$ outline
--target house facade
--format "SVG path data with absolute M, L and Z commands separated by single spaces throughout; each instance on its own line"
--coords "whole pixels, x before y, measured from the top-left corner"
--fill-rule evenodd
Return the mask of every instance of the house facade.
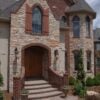
M 50 67 L 55 73 L 56 73 L 62 76 L 67 70 L 69 76 L 75 76 L 77 71 L 78 55 L 79 50 L 82 49 L 83 53 L 83 55 L 84 69 L 88 77 L 89 76 L 94 76 L 94 53 L 93 32 L 93 19 L 95 18 L 96 14 L 93 10 L 85 1 L 86 0 L 14 0 L 8 0 L 9 4 L 2 6 L 3 5 L 5 1 L 0 3 L 1 8 L 0 13 L 0 47 L 1 73 L 3 74 L 4 80 L 4 84 L 3 89 L 5 90 L 9 90 L 11 93 L 13 90 L 13 77 L 15 72 L 17 76 L 21 76 L 22 72 L 25 79 L 25 80 L 30 79 L 43 78 L 48 81 L 49 76 L 48 72 Z M 26 70 L 23 72 L 22 69 Z

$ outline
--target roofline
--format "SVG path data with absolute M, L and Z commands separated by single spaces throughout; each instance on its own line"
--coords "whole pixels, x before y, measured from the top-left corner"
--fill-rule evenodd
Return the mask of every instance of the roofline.
M 92 12 L 84 10 L 80 10 L 82 11 L 76 11 L 66 12 L 64 13 L 68 14 L 81 13 L 87 13 L 92 15 L 95 20 L 96 16 L 96 12 Z
M 71 6 L 75 4 L 76 3 L 72 0 L 67 0 L 68 3 L 69 1 L 69 6 Z M 65 2 L 67 1 L 65 0 L 64 0 Z
M 10 12 L 12 13 L 16 13 L 26 1 L 27 0 L 23 0 L 23 1 L 19 7 L 14 11 Z
M 0 17 L 0 22 L 9 22 L 10 24 L 10 18 L 8 18 Z

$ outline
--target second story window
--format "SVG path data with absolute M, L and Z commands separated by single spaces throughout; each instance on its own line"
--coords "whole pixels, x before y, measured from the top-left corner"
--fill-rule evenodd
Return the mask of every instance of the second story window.
M 66 28 L 67 26 L 67 20 L 65 16 L 63 16 L 60 21 L 60 28 Z
M 100 51 L 100 43 L 96 43 L 95 46 L 97 48 L 94 48 L 98 51 Z
M 90 19 L 87 15 L 86 20 L 86 29 L 87 35 L 85 36 L 90 37 Z
M 78 16 L 74 16 L 72 21 L 73 25 L 73 36 L 77 38 L 81 37 L 80 36 L 80 18 Z
M 35 7 L 33 10 L 32 15 L 32 30 L 33 34 L 35 34 L 40 35 L 42 32 L 42 13 L 40 8 L 39 7 Z

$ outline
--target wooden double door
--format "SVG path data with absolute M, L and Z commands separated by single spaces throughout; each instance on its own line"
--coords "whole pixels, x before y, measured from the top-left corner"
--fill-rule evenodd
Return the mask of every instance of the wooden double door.
M 43 58 L 44 52 L 42 48 L 38 47 L 29 47 L 31 48 L 27 48 L 24 53 L 24 59 L 25 73 L 25 78 L 41 78 L 42 76 L 43 62 Z

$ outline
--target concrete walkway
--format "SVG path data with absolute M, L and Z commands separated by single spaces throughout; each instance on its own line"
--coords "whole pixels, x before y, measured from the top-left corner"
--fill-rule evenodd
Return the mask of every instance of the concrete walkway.
M 51 98 L 41 99 L 42 100 L 78 100 L 78 98 L 79 97 L 70 95 L 65 98 L 59 97 L 55 97 Z

